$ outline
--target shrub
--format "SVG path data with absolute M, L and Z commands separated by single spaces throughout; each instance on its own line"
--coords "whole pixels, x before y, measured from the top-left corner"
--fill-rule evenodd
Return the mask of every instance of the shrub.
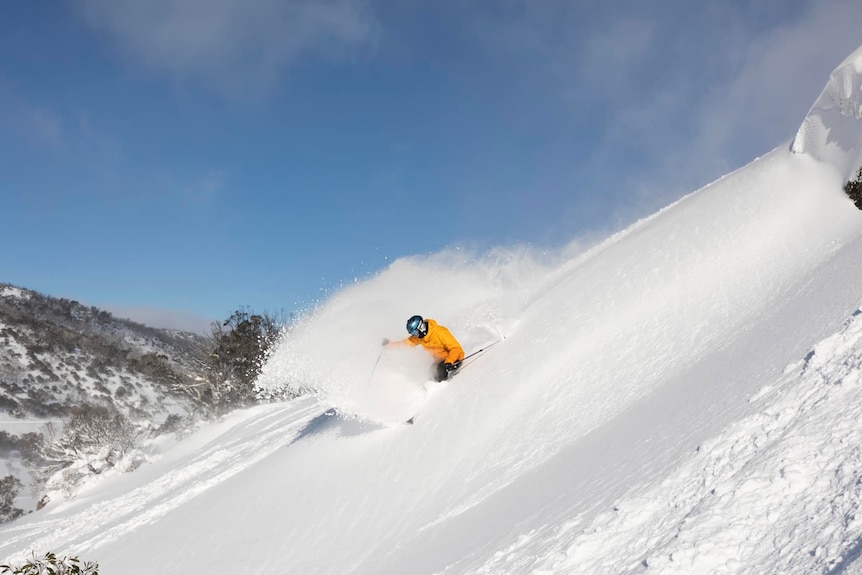
M 267 312 L 256 315 L 240 308 L 221 324 L 214 324 L 212 334 L 214 348 L 209 357 L 209 391 L 205 401 L 213 406 L 237 405 L 249 402 L 255 398 L 253 384 L 260 372 L 270 349 L 278 338 L 286 322 L 281 315 L 274 315 Z
M 16 575 L 98 575 L 98 564 L 89 562 L 81 563 L 77 556 L 73 557 L 65 557 L 59 558 L 53 553 L 49 552 L 41 559 L 36 558 L 34 553 L 33 559 L 19 567 L 14 567 L 10 565 L 0 565 L 0 573 L 9 573 Z
M 5 455 L 9 453 L 17 450 L 17 441 L 18 437 L 10 434 L 4 430 L 0 430 L 0 456 Z
M 14 507 L 14 501 L 23 485 L 17 478 L 12 475 L 8 475 L 0 480 L 0 523 L 13 520 L 19 517 L 25 513 L 21 509 Z
M 844 187 L 844 191 L 859 209 L 862 210 L 862 167 L 860 167 L 856 175 L 856 179 L 847 182 Z
M 101 405 L 85 405 L 73 409 L 71 416 L 61 428 L 50 423 L 43 428 L 37 454 L 43 462 L 40 471 L 40 480 L 45 482 L 47 487 L 62 489 L 68 497 L 74 493 L 79 483 L 88 475 L 99 474 L 108 469 L 117 467 L 123 461 L 122 470 L 132 470 L 138 462 L 127 457 L 142 444 L 142 436 L 129 420 L 114 408 Z
M 155 431 L 156 435 L 161 435 L 169 433 L 173 433 L 177 434 L 182 431 L 183 428 L 186 423 L 182 417 L 176 414 L 170 414 L 162 424 Z
M 116 408 L 103 405 L 84 405 L 72 409 L 72 413 L 60 432 L 51 424 L 47 425 L 44 435 L 46 440 L 42 454 L 48 461 L 72 462 L 85 458 L 89 459 L 99 455 L 107 461 L 122 455 L 138 445 L 139 435 L 134 427 Z

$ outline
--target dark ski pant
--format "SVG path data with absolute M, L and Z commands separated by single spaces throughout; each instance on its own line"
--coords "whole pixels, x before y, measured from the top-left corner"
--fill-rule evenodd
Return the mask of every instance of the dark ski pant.
M 449 375 L 445 368 L 445 362 L 441 361 L 441 362 L 436 363 L 433 369 L 433 376 L 436 382 L 440 382 L 444 381 L 448 379 Z

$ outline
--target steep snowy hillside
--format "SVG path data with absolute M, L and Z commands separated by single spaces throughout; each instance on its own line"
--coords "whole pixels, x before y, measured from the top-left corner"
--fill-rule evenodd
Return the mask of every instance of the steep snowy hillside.
M 67 415 L 70 407 L 89 401 L 112 403 L 125 413 L 162 421 L 170 412 L 185 412 L 192 406 L 169 389 L 173 383 L 199 375 L 206 340 L 194 334 L 155 329 L 114 317 L 107 312 L 65 299 L 54 298 L 6 284 L 0 284 L 0 396 L 0 410 L 15 418 L 51 419 Z
M 59 299 L 7 284 L 0 284 L 0 480 L 11 477 L 21 482 L 14 497 L 4 490 L 0 499 L 10 498 L 6 507 L 0 505 L 0 522 L 18 513 L 33 511 L 37 503 L 58 498 L 58 489 L 46 486 L 54 463 L 42 459 L 46 450 L 38 449 L 32 435 L 49 424 L 59 424 L 86 406 L 99 406 L 119 415 L 140 431 L 147 430 L 152 433 L 172 431 L 197 408 L 180 386 L 196 383 L 202 372 L 202 359 L 206 357 L 206 339 L 194 334 L 156 329 L 117 318 L 102 310 L 65 299 Z M 82 441 L 78 445 L 81 469 L 93 468 L 93 474 L 100 468 L 92 463 L 100 458 L 91 453 L 92 458 L 83 456 Z M 55 479 L 67 492 L 72 490 L 72 470 L 67 468 Z M 101 438 L 109 437 L 106 428 L 100 428 Z
M 833 115 L 831 98 L 847 96 L 827 90 L 812 109 L 792 149 L 782 147 L 581 254 L 559 260 L 504 250 L 475 260 L 456 251 L 395 262 L 390 268 L 335 295 L 288 335 L 271 358 L 258 384 L 271 395 L 291 387 L 314 389 L 316 396 L 239 412 L 164 453 L 164 458 L 132 476 L 111 479 L 100 493 L 82 494 L 78 502 L 0 527 L 0 556 L 19 560 L 31 551 L 66 550 L 100 562 L 105 572 L 402 574 L 407 573 L 859 573 L 861 459 L 859 446 L 862 273 L 862 216 L 840 189 L 862 151 L 861 121 L 842 107 Z M 418 312 L 450 326 L 469 352 L 506 335 L 443 389 L 422 391 L 422 351 L 380 348 L 381 339 L 402 337 L 404 320 Z M 386 424 L 419 410 L 416 425 Z M 833 73 L 862 65 L 860 50 Z M 856 81 L 849 94 L 857 102 L 861 88 Z M 334 416 L 332 408 L 358 417 Z
M 862 47 L 845 59 L 832 73 L 826 86 L 804 120 L 792 144 L 792 151 L 799 153 L 806 154 L 835 167 L 844 181 L 849 179 L 862 164 L 862 149 L 859 144 L 859 121 L 862 117 Z

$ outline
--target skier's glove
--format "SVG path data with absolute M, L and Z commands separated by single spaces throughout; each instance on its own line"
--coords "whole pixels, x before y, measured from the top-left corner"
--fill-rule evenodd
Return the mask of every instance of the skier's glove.
M 452 363 L 445 363 L 444 367 L 447 373 L 449 373 L 457 369 L 456 365 Z
M 390 341 L 388 338 L 384 338 L 382 342 L 382 345 L 385 346 L 389 345 Z

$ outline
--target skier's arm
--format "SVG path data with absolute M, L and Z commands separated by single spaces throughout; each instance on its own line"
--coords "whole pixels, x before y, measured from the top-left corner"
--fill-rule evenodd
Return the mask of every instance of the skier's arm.
M 454 363 L 463 359 L 464 355 L 463 349 L 448 329 L 441 326 L 438 326 L 440 338 L 447 352 L 447 355 L 443 363 Z
M 443 363 L 455 363 L 462 360 L 464 356 L 464 352 L 462 348 L 458 346 L 459 347 L 449 348 L 447 357 Z
M 403 340 L 397 341 L 392 341 L 385 339 L 383 345 L 387 347 L 396 347 L 394 348 L 403 347 L 408 347 L 406 346 L 414 347 L 420 344 L 418 339 L 411 336 Z

